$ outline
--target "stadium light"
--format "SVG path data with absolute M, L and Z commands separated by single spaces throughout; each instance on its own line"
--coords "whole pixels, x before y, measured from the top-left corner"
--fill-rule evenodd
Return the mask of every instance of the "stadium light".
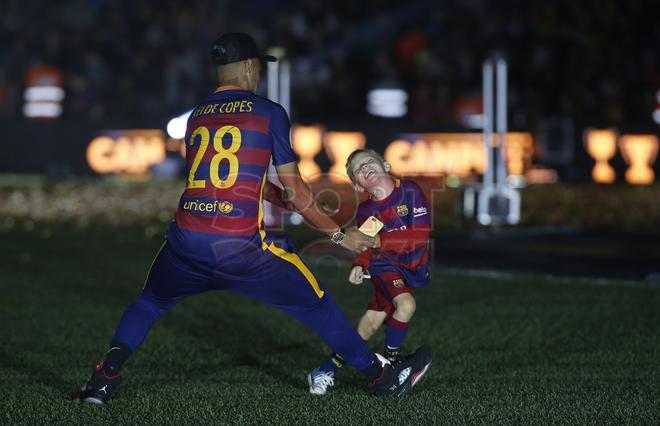
M 29 102 L 50 102 L 59 103 L 63 101 L 65 97 L 65 92 L 61 87 L 55 86 L 36 86 L 34 87 L 29 87 L 25 90 L 24 95 L 24 101 Z
M 372 89 L 368 94 L 367 97 L 368 102 L 367 106 L 367 110 L 371 115 L 389 118 L 396 118 L 403 117 L 407 112 L 407 105 L 408 95 L 404 90 L 397 88 L 380 88 L 376 89 Z
M 484 114 L 465 114 L 462 121 L 465 126 L 472 129 L 479 129 L 483 128 L 484 122 Z
M 291 212 L 289 219 L 291 224 L 295 225 L 299 225 L 303 223 L 303 218 L 299 213 L 293 212 L 292 214 Z
M 63 81 L 64 77 L 61 70 L 55 67 L 47 65 L 37 65 L 28 69 L 26 73 L 26 82 L 25 89 L 23 93 L 23 112 L 24 116 L 30 119 L 52 120 L 61 116 L 63 112 L 63 108 L 62 103 L 65 97 L 65 92 L 63 88 Z
M 171 119 L 167 124 L 166 128 L 168 136 L 174 139 L 183 139 L 185 136 L 187 122 L 188 118 L 192 112 L 192 109 L 178 116 Z
M 59 103 L 45 102 L 29 102 L 24 104 L 23 109 L 23 113 L 25 117 L 32 118 L 54 118 L 59 117 L 62 113 L 62 107 Z

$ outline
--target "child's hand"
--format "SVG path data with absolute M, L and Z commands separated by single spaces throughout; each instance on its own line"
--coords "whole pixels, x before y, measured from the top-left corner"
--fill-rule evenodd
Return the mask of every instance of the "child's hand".
M 349 282 L 355 285 L 357 285 L 362 284 L 363 280 L 363 268 L 362 266 L 356 265 L 351 270 L 348 278 Z

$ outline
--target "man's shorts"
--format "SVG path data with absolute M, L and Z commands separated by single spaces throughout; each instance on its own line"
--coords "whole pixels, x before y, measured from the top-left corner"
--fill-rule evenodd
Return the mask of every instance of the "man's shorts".
M 239 244 L 228 241 L 221 251 L 224 255 L 215 262 L 193 260 L 175 252 L 169 244 L 165 243 L 155 260 L 149 273 L 143 291 L 163 301 L 177 302 L 185 297 L 212 290 L 224 290 L 237 292 L 274 306 L 284 309 L 285 311 L 307 309 L 319 303 L 324 294 L 325 289 L 296 253 L 287 251 L 275 245 L 268 234 L 262 247 L 240 253 L 232 252 L 232 248 Z
M 373 297 L 370 301 L 367 308 L 369 310 L 385 312 L 389 318 L 394 313 L 395 309 L 392 301 L 397 296 L 404 293 L 414 293 L 414 288 L 408 286 L 405 282 L 404 278 L 398 272 L 382 272 L 381 274 L 372 276 L 371 280 L 375 288 L 375 293 Z

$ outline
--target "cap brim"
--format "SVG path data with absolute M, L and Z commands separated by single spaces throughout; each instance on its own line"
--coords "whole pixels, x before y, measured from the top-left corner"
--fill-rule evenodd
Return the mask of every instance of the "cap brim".
M 261 55 L 261 60 L 267 62 L 275 62 L 277 61 L 277 57 L 270 55 Z

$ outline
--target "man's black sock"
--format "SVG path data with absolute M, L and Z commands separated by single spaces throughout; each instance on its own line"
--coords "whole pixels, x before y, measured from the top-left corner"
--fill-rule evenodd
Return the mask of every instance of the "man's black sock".
M 123 365 L 130 356 L 132 352 L 131 348 L 126 344 L 121 342 L 113 341 L 110 346 L 106 354 L 104 365 L 104 372 L 108 375 L 115 375 L 119 373 Z
M 379 378 L 381 375 L 383 367 L 376 357 L 377 356 L 373 355 L 373 360 L 371 364 L 366 368 L 360 371 L 366 377 L 368 381 L 373 381 Z

